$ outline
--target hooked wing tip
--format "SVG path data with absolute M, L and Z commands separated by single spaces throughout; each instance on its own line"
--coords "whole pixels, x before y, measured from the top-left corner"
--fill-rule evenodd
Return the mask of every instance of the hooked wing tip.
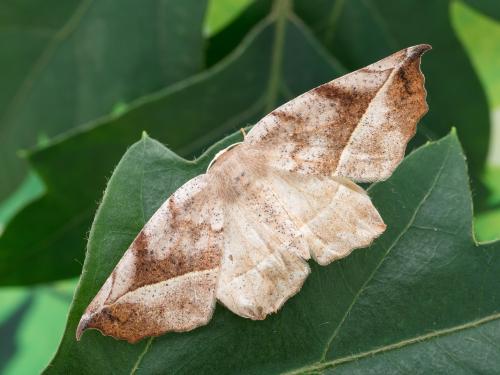
M 407 48 L 407 55 L 411 58 L 418 58 L 424 54 L 426 52 L 432 49 L 432 46 L 428 44 L 421 44 L 410 47 Z
M 84 314 L 81 318 L 76 331 L 76 340 L 79 342 L 84 331 L 88 328 L 88 324 L 90 320 L 90 317 L 87 315 L 89 314 Z

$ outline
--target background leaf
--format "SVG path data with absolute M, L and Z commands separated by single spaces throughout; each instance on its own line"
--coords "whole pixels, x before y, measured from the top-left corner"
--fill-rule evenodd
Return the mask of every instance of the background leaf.
M 252 0 L 221 0 L 214 1 L 210 1 L 206 17 L 204 33 L 207 37 L 217 33 L 229 23 L 230 23 L 235 16 L 252 3 Z
M 77 280 L 70 280 L 51 285 L 43 285 L 33 288 L 13 287 L 0 289 L 0 335 L 1 339 L 0 352 L 0 372 L 4 375 L 29 374 L 39 373 L 46 365 L 57 348 L 59 339 L 64 329 L 64 324 Z
M 50 137 L 111 112 L 116 103 L 125 103 L 186 77 L 200 70 L 203 62 L 202 47 L 202 23 L 206 5 L 206 0 L 189 0 L 180 2 L 172 0 L 149 0 L 140 2 L 133 0 L 82 0 L 54 1 L 26 0 L 22 2 L 5 1 L 0 4 L 0 42 L 3 47 L 0 51 L 0 69 L 4 72 L 0 97 L 0 156 L 2 163 L 0 170 L 0 199 L 4 198 L 20 183 L 26 172 L 26 163 L 15 154 L 18 149 L 34 146 L 39 135 Z
M 6 285 L 44 282 L 77 275 L 80 271 L 85 243 L 85 232 L 89 229 L 95 206 L 105 185 L 105 178 L 127 148 L 144 128 L 183 156 L 196 155 L 205 147 L 229 132 L 254 122 L 282 102 L 338 76 L 341 69 L 315 41 L 299 21 L 289 16 L 285 9 L 279 19 L 271 18 L 260 23 L 237 50 L 229 57 L 208 71 L 157 93 L 134 104 L 123 115 L 106 119 L 63 138 L 31 155 L 30 160 L 45 184 L 47 194 L 29 205 L 10 221 L 0 239 L 0 284 Z M 283 23 L 282 40 L 276 36 L 276 22 Z M 33 228 L 30 236 L 21 236 L 26 228 Z M 315 66 L 304 72 L 303 66 Z
M 468 6 L 460 1 L 455 1 L 450 8 L 453 26 L 462 42 L 466 47 L 469 52 L 472 62 L 485 89 L 490 105 L 492 109 L 500 106 L 500 77 L 497 73 L 496 67 L 500 64 L 500 30 L 500 23 L 495 21 L 491 18 L 491 14 L 483 14 L 477 11 L 477 9 Z M 498 7 L 500 13 L 500 2 L 495 1 Z M 500 156 L 495 159 L 500 162 Z M 490 153 L 497 151 L 490 149 Z M 493 133 L 491 137 L 496 137 Z
M 500 5 L 498 1 L 494 0 L 464 0 L 467 4 L 474 8 L 478 9 L 480 11 L 489 15 L 497 20 L 500 20 Z
M 215 33 L 207 40 L 206 60 L 208 65 L 211 66 L 218 62 L 235 49 L 238 44 L 242 41 L 245 36 L 256 24 L 264 19 L 271 11 L 273 2 L 270 0 L 254 0 L 236 17 L 229 21 L 224 28 Z
M 500 24 L 489 17 L 494 14 L 483 15 L 474 8 L 468 6 L 461 2 L 455 2 L 451 9 L 455 27 L 461 39 L 471 53 L 471 57 L 488 95 L 491 111 L 492 124 L 493 126 L 489 142 L 488 164 L 482 178 L 489 191 L 487 202 L 487 209 L 477 214 L 475 222 L 475 230 L 477 238 L 482 241 L 488 241 L 500 238 L 500 125 L 500 76 L 497 68 L 500 64 Z M 481 9 L 482 2 L 470 1 L 469 3 Z M 500 9 L 500 2 L 495 1 L 496 7 Z
M 17 213 L 28 203 L 41 196 L 44 194 L 44 186 L 39 177 L 34 172 L 29 172 L 22 184 L 5 200 L 4 200 L 0 206 L 0 234 L 3 232 L 4 226 Z
M 160 144 L 146 137 L 129 149 L 113 174 L 92 228 L 84 270 L 69 317 L 63 342 L 45 373 L 96 373 L 119 372 L 148 374 L 168 371 L 174 373 L 262 374 L 340 371 L 356 368 L 389 373 L 399 373 L 402 368 L 410 372 L 462 368 L 478 371 L 497 371 L 500 357 L 498 347 L 500 308 L 500 290 L 497 286 L 500 252 L 499 243 L 477 246 L 472 237 L 472 209 L 465 162 L 458 140 L 454 133 L 437 142 L 428 144 L 407 157 L 389 180 L 372 186 L 369 193 L 388 226 L 386 233 L 369 249 L 356 251 L 350 256 L 327 267 L 312 264 L 313 271 L 300 293 L 289 301 L 279 313 L 259 322 L 240 318 L 219 306 L 209 325 L 187 333 L 169 334 L 132 345 L 103 336 L 95 331 L 86 332 L 81 342 L 75 342 L 75 330 L 81 314 L 145 221 L 174 189 L 188 179 L 204 170 L 213 153 L 237 139 L 225 139 L 194 164 L 181 160 Z M 434 360 L 415 362 L 414 356 L 423 356 L 431 350 Z

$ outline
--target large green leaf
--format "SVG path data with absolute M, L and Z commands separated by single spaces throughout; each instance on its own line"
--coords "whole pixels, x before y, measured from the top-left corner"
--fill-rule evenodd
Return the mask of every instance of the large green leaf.
M 21 1 L 4 1 L 0 3 L 0 46 L 0 68 L 2 72 L 2 88 L 0 92 L 0 157 L 2 164 L 0 171 L 0 199 L 4 198 L 20 183 L 26 172 L 26 163 L 15 155 L 18 149 L 33 146 L 40 135 L 53 136 L 73 127 L 109 113 L 116 104 L 129 101 L 184 78 L 200 70 L 202 63 L 202 29 L 206 0 L 189 0 L 180 2 L 173 0 L 102 0 L 98 1 L 86 0 L 26 0 Z
M 31 161 L 47 187 L 46 195 L 30 204 L 8 224 L 0 241 L 0 284 L 19 284 L 53 280 L 78 275 L 84 258 L 85 234 L 90 226 L 96 202 L 100 199 L 106 178 L 130 144 L 136 140 L 143 128 L 183 156 L 197 154 L 205 147 L 229 132 L 254 122 L 281 102 L 340 75 L 339 70 L 315 41 L 299 21 L 288 17 L 287 9 L 283 9 L 275 18 L 267 19 L 257 27 L 231 56 L 208 71 L 157 93 L 134 104 L 129 111 L 118 117 L 109 118 L 79 131 L 70 137 L 66 137 L 31 156 Z M 25 236 L 26 228 L 30 228 L 30 236 Z
M 489 111 L 484 91 L 470 61 L 458 39 L 453 28 L 450 13 L 450 5 L 454 0 L 402 0 L 396 1 L 374 0 L 295 0 L 295 7 L 298 14 L 311 26 L 318 37 L 344 65 L 351 69 L 358 68 L 409 45 L 428 43 L 433 46 L 433 50 L 426 56 L 425 65 L 426 85 L 430 109 L 424 120 L 430 134 L 443 135 L 449 132 L 451 126 L 455 126 L 461 138 L 471 169 L 472 177 L 478 178 L 483 168 L 488 149 L 489 139 Z
M 428 144 L 407 157 L 389 180 L 372 186 L 369 193 L 388 226 L 386 233 L 369 249 L 356 251 L 347 258 L 322 268 L 311 262 L 312 272 L 299 294 L 286 303 L 283 310 L 261 322 L 240 318 L 219 305 L 211 322 L 206 326 L 187 333 L 166 335 L 145 340 L 133 345 L 106 337 L 95 331 L 87 331 L 80 342 L 75 341 L 75 330 L 82 313 L 144 223 L 171 192 L 189 178 L 203 171 L 215 151 L 237 140 L 237 135 L 218 144 L 195 163 L 182 160 L 157 142 L 145 137 L 127 151 L 111 178 L 91 231 L 83 274 L 70 312 L 66 330 L 58 352 L 46 371 L 47 374 L 135 373 L 142 374 L 170 373 L 183 374 L 266 374 L 364 370 L 378 373 L 480 371 L 493 373 L 500 371 L 500 289 L 498 285 L 500 270 L 500 246 L 497 242 L 479 246 L 474 242 L 471 229 L 472 207 L 464 156 L 454 133 L 439 141 Z

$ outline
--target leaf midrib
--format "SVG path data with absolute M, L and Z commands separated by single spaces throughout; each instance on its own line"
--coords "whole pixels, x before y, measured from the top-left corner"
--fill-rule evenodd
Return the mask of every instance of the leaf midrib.
M 380 347 L 364 352 L 330 361 L 318 363 L 310 366 L 284 373 L 282 375 L 292 375 L 301 374 L 308 371 L 321 371 L 342 364 L 354 361 L 386 352 L 391 350 L 400 349 L 404 347 L 455 333 L 469 329 L 475 328 L 481 325 L 500 319 L 500 313 L 497 313 L 463 324 L 440 330 L 437 330 L 430 333 L 418 336 L 392 344 Z
M 140 363 L 141 363 L 143 358 L 146 354 L 151 346 L 154 339 L 154 337 L 150 337 L 152 338 L 149 338 L 145 347 L 138 357 L 137 361 L 134 364 L 130 372 L 130 375 L 132 375 L 136 373 L 139 368 Z
M 77 27 L 92 4 L 93 0 L 82 0 L 71 15 L 66 23 L 63 24 L 61 28 L 56 31 L 50 39 L 43 50 L 33 64 L 25 79 L 21 82 L 14 96 L 10 102 L 1 118 L 0 123 L 7 123 L 10 117 L 24 101 L 31 90 L 36 77 L 47 65 L 58 47 Z M 0 128 L 0 132 L 2 132 L 9 127 L 4 127 Z
M 344 10 L 345 0 L 338 0 L 334 2 L 334 3 L 330 11 L 329 15 L 327 19 L 327 27 L 324 38 L 324 44 L 329 45 L 333 42 L 333 38 L 337 27 L 338 21 L 343 10 Z
M 272 15 L 273 14 L 276 25 L 276 29 L 273 44 L 269 77 L 269 86 L 268 84 L 265 112 L 269 113 L 275 108 L 278 97 L 278 93 L 282 74 L 283 51 L 285 40 L 287 19 L 290 12 L 290 0 L 276 0 L 274 4 Z
M 381 15 L 379 10 L 375 4 L 373 4 L 371 0 L 362 0 L 362 2 L 369 11 L 372 16 L 372 19 L 378 24 L 386 38 L 386 41 L 392 49 L 397 50 L 398 43 L 395 35 L 391 32 L 387 23 L 382 15 Z

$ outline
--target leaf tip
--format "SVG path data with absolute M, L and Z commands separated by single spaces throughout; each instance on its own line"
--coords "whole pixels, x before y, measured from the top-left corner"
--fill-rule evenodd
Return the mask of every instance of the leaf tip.
M 142 140 L 149 138 L 149 136 L 146 131 L 143 130 L 141 137 Z

